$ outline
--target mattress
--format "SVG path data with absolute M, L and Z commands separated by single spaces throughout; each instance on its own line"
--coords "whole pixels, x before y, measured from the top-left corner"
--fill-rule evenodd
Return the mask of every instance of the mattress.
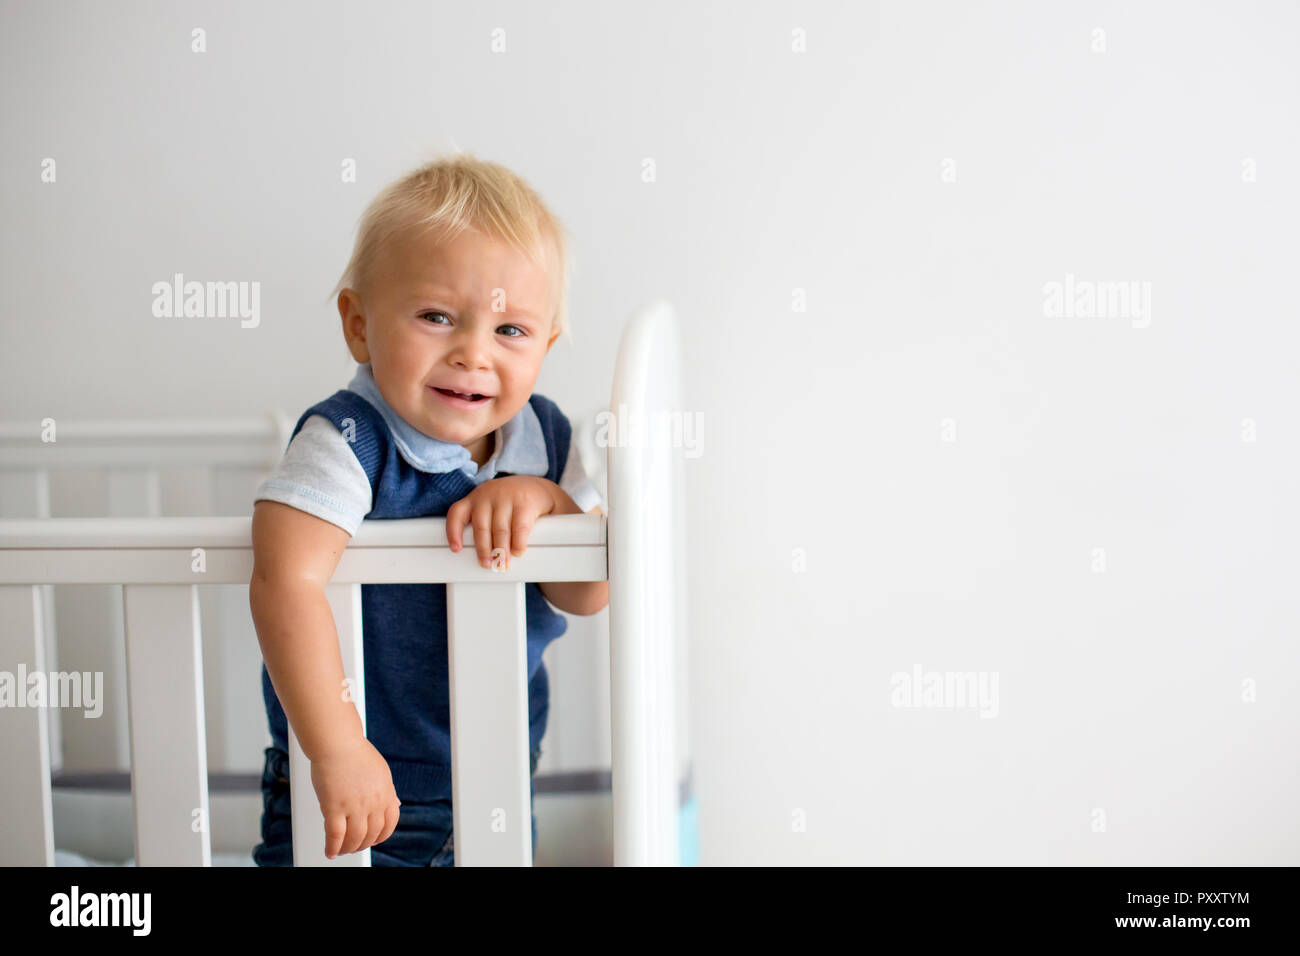
M 136 866 L 135 861 L 133 857 L 124 863 L 112 861 L 102 861 L 93 859 L 71 851 L 55 848 L 55 867 L 108 866 Z M 250 853 L 219 853 L 215 852 L 211 854 L 211 865 L 215 867 L 238 866 L 256 866 Z

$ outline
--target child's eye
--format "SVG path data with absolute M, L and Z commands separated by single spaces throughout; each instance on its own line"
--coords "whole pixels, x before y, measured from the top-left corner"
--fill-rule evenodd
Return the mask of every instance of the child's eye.
M 451 322 L 450 316 L 443 312 L 434 310 L 425 312 L 419 314 L 420 318 L 428 319 L 431 324 L 444 324 L 442 323 L 433 321 L 431 317 L 439 316 Z M 506 335 L 506 337 L 526 337 L 527 331 L 516 325 L 509 324 L 499 327 L 498 331 L 511 329 L 515 331 Z

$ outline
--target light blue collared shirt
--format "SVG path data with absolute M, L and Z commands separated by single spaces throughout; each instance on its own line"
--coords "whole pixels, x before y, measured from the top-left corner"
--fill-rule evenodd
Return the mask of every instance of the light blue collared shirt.
M 493 454 L 482 467 L 472 460 L 469 450 L 460 444 L 442 441 L 424 434 L 400 417 L 383 398 L 374 379 L 370 363 L 360 365 L 347 389 L 365 398 L 380 412 L 391 431 L 400 454 L 413 468 L 430 473 L 444 473 L 458 468 L 478 484 L 495 476 L 497 472 L 540 476 L 546 474 L 548 463 L 545 442 L 539 421 L 530 403 L 526 402 L 519 412 L 495 431 Z
M 305 421 L 272 474 L 257 487 L 254 500 L 275 500 L 328 521 L 354 534 L 374 504 L 369 480 L 354 452 L 332 421 L 314 414 Z M 540 422 L 530 403 L 525 403 L 519 412 L 495 431 L 492 457 L 480 467 L 462 445 L 431 438 L 409 424 L 384 400 L 375 382 L 369 362 L 361 365 L 346 389 L 361 396 L 378 410 L 390 429 L 400 456 L 414 468 L 429 473 L 444 473 L 459 468 L 476 486 L 502 473 L 542 476 L 549 470 L 545 441 Z M 575 432 L 559 485 L 584 513 L 604 504 L 601 494 L 587 476 L 581 462 Z

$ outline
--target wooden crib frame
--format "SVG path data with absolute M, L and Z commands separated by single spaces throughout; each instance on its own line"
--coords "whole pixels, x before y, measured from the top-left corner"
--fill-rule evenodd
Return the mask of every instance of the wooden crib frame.
M 327 589 L 354 701 L 365 726 L 361 583 L 446 583 L 447 587 L 456 865 L 532 865 L 524 582 L 609 580 L 614 864 L 675 865 L 679 862 L 673 647 L 681 621 L 674 520 L 682 505 L 675 453 L 644 431 L 629 440 L 625 424 L 679 410 L 679 350 L 675 317 L 669 304 L 659 301 L 636 313 L 624 330 L 611 395 L 611 421 L 622 434 L 607 444 L 609 515 L 554 515 L 537 520 L 526 554 L 501 572 L 479 567 L 468 527 L 462 552 L 449 551 L 442 517 L 364 522 L 350 542 Z M 198 584 L 248 584 L 253 567 L 250 516 L 199 518 L 45 518 L 0 520 L 0 670 L 45 673 L 42 586 L 65 583 L 119 584 L 123 587 L 132 795 L 137 863 L 142 866 L 211 866 Z M 48 713 L 46 706 L 0 708 L 0 865 L 54 865 Z M 177 435 L 200 440 L 193 423 L 59 423 L 60 448 L 42 443 L 35 423 L 10 427 L 0 468 L 38 470 L 65 457 L 76 436 L 135 434 L 141 441 Z M 323 820 L 313 786 L 291 788 L 295 866 L 370 866 L 370 850 L 325 859 Z M 309 783 L 310 764 L 290 729 L 290 776 Z M 278 430 L 281 453 L 288 438 L 282 418 Z

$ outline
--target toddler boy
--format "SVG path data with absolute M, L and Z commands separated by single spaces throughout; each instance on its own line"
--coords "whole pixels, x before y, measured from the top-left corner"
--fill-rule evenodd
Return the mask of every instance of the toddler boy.
M 360 367 L 348 386 L 302 413 L 280 466 L 257 488 L 252 525 L 254 560 L 250 604 L 264 659 L 262 683 L 271 736 L 263 777 L 262 839 L 252 854 L 258 866 L 292 865 L 287 729 L 290 722 L 311 765 L 311 780 L 325 819 L 327 857 L 369 848 L 376 866 L 453 865 L 450 733 L 445 584 L 362 585 L 366 734 L 354 703 L 343 699 L 344 676 L 338 638 L 325 592 L 347 542 L 363 520 L 445 516 L 449 547 L 461 550 L 465 525 L 473 526 L 477 560 L 485 568 L 523 554 L 535 519 L 549 514 L 602 513 L 600 496 L 583 471 L 568 419 L 551 400 L 532 392 L 544 357 L 566 326 L 567 248 L 563 228 L 532 189 L 506 168 L 461 154 L 423 166 L 383 190 L 365 211 L 350 264 L 335 292 L 347 346 Z M 579 615 L 598 613 L 608 602 L 607 581 L 525 584 L 531 768 L 536 770 L 550 697 L 542 651 L 568 624 L 551 606 Z

